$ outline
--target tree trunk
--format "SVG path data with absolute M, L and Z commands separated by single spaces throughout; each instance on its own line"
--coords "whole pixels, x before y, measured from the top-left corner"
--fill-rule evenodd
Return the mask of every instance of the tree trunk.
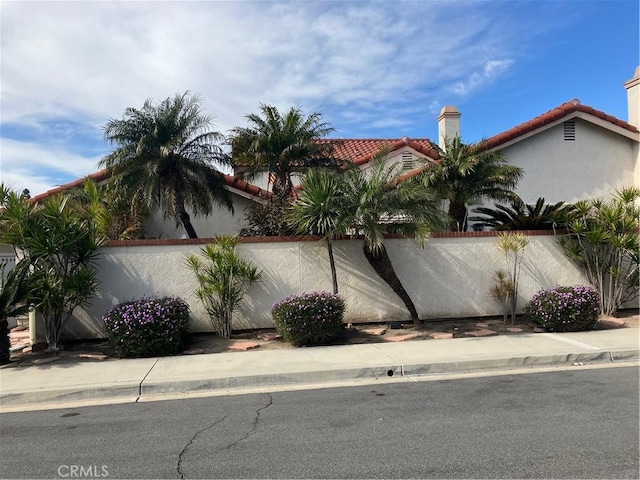
M 198 238 L 197 234 L 190 221 L 190 217 L 185 208 L 184 205 L 178 205 L 178 213 L 180 221 L 185 229 L 187 233 L 189 238 Z
M 337 275 L 334 257 L 331 239 L 327 237 L 326 241 L 327 243 L 327 247 L 328 251 L 331 270 L 332 278 L 333 291 L 334 295 L 338 294 L 338 290 Z
M 47 352 L 58 352 L 64 349 L 61 339 L 62 329 L 62 318 L 60 313 L 47 313 L 43 312 L 43 319 L 45 324 L 46 334 L 46 340 L 48 344 Z
M 221 338 L 227 339 L 231 339 L 232 327 L 232 317 L 230 312 L 225 312 L 220 315 L 219 321 L 220 327 L 219 334 Z
M 450 200 L 448 214 L 450 216 L 454 230 L 455 231 L 465 232 L 467 229 L 467 209 L 464 203 L 460 203 L 454 199 Z
M 292 181 L 288 173 L 284 172 L 279 172 L 274 175 L 273 185 L 272 189 L 273 195 L 281 199 L 286 199 L 290 196 L 293 189 Z
M 422 325 L 414 304 L 396 274 L 390 259 L 384 246 L 381 247 L 380 251 L 374 254 L 365 243 L 363 249 L 365 256 L 378 275 L 384 280 L 401 299 L 407 308 L 410 314 L 416 328 L 421 328 Z

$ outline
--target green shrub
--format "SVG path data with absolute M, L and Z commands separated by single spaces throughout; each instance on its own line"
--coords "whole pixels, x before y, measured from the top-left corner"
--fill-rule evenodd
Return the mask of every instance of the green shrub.
M 184 348 L 190 320 L 188 304 L 183 300 L 175 297 L 163 297 L 159 298 L 144 298 L 120 304 L 111 309 L 103 318 L 108 337 L 121 356 L 128 357 L 142 357 L 171 355 L 181 352 Z
M 344 314 L 346 306 L 345 302 L 340 296 L 323 291 L 308 293 L 297 296 L 291 296 L 273 305 L 272 314 L 279 334 L 287 341 L 295 346 L 324 344 L 335 340 L 342 331 Z
M 591 286 L 559 286 L 549 290 L 541 290 L 529 301 L 524 310 L 525 314 L 531 322 L 553 332 L 564 332 L 590 330 L 594 328 L 599 316 L 599 295 Z

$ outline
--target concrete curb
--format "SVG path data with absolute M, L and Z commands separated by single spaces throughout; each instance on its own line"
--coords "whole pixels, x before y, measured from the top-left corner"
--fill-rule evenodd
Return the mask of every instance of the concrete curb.
M 83 385 L 59 389 L 33 389 L 21 391 L 3 391 L 0 395 L 0 406 L 10 408 L 32 405 L 100 400 L 123 400 L 130 398 L 132 402 L 142 397 L 150 397 L 174 394 L 212 392 L 226 390 L 272 387 L 300 386 L 316 384 L 320 385 L 352 380 L 373 379 L 385 379 L 443 374 L 450 374 L 534 367 L 565 366 L 576 363 L 587 364 L 619 363 L 640 361 L 640 349 L 610 349 L 597 351 L 565 354 L 553 354 L 493 357 L 426 363 L 405 364 L 391 359 L 388 365 L 365 366 L 319 370 L 303 372 L 278 372 L 273 374 L 232 376 L 215 378 L 205 378 L 165 381 L 161 380 L 153 381 L 147 379 L 155 364 L 139 382 L 124 382 L 115 384 Z
M 23 405 L 41 404 L 63 402 L 73 402 L 102 399 L 113 398 L 113 399 L 130 397 L 133 401 L 139 397 L 140 387 L 139 383 L 134 384 L 112 385 L 105 385 L 93 387 L 71 387 L 63 389 L 51 389 L 16 391 L 3 392 L 0 396 L 0 405 L 3 407 L 13 407 Z
M 600 352 L 595 352 L 572 354 L 539 355 L 518 357 L 490 358 L 475 360 L 436 363 L 428 365 L 421 364 L 415 365 L 407 365 L 403 367 L 403 375 L 408 376 L 418 375 L 459 373 L 472 372 L 480 370 L 491 370 L 507 368 L 511 368 L 535 366 L 547 366 L 577 363 L 604 363 L 612 361 L 612 356 L 610 352 L 602 351 Z
M 227 377 L 212 379 L 188 380 L 176 382 L 143 382 L 141 389 L 141 396 L 238 389 L 254 387 L 284 386 L 327 383 L 368 378 L 391 378 L 439 374 L 463 373 L 522 367 L 564 365 L 576 363 L 597 363 L 630 362 L 640 360 L 640 350 L 622 350 L 614 352 L 605 351 L 581 353 L 495 358 L 489 358 L 478 360 L 444 362 L 427 364 L 397 365 L 326 370 L 307 372 L 278 373 L 270 375 Z
M 141 389 L 141 396 L 154 395 L 222 390 L 239 389 L 257 387 L 298 385 L 327 383 L 370 378 L 382 378 L 402 375 L 402 367 L 398 365 L 392 365 L 388 367 L 366 367 L 316 371 L 310 372 L 286 372 L 267 375 L 252 375 L 211 379 L 187 380 L 176 382 L 143 382 Z

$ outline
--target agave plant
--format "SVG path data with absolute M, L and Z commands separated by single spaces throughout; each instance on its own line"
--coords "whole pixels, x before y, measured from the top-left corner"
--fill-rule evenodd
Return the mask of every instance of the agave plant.
M 545 198 L 539 197 L 535 204 L 527 204 L 519 197 L 512 200 L 510 206 L 496 204 L 494 208 L 481 207 L 474 209 L 474 213 L 485 215 L 483 216 L 472 216 L 468 220 L 478 222 L 483 226 L 492 228 L 499 231 L 516 230 L 550 230 L 555 229 L 560 222 L 560 217 L 568 206 L 563 202 L 558 202 L 554 204 L 545 204 Z

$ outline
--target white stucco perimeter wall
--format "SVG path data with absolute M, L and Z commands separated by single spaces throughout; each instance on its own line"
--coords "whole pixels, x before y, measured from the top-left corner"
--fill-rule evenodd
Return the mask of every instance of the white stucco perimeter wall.
M 398 275 L 414 301 L 421 317 L 426 319 L 501 315 L 499 304 L 489 294 L 495 269 L 507 267 L 503 257 L 496 247 L 497 238 L 493 236 L 482 237 L 432 238 L 421 248 L 408 239 L 387 239 L 387 248 Z M 172 295 L 182 297 L 189 303 L 192 313 L 192 331 L 211 331 L 206 313 L 194 294 L 196 283 L 194 276 L 185 266 L 185 257 L 199 251 L 202 246 L 184 242 L 172 244 L 133 246 L 110 246 L 102 249 L 98 267 L 101 291 L 88 307 L 78 310 L 68 327 L 68 336 L 74 338 L 95 338 L 103 336 L 101 317 L 113 306 L 121 302 L 151 295 Z M 251 286 L 245 304 L 234 318 L 234 329 L 270 328 L 274 326 L 270 312 L 272 304 L 289 295 L 318 290 L 331 290 L 331 275 L 325 246 L 323 241 L 306 241 L 241 243 L 238 247 L 240 254 L 263 269 L 262 281 Z M 336 241 L 335 250 L 340 293 L 347 301 L 346 321 L 352 323 L 394 320 L 408 320 L 410 316 L 401 301 L 370 267 L 362 252 L 362 242 L 358 240 Z M 538 290 L 560 284 L 565 285 L 586 284 L 585 277 L 565 258 L 554 236 L 532 236 L 525 253 L 520 284 L 521 306 Z

